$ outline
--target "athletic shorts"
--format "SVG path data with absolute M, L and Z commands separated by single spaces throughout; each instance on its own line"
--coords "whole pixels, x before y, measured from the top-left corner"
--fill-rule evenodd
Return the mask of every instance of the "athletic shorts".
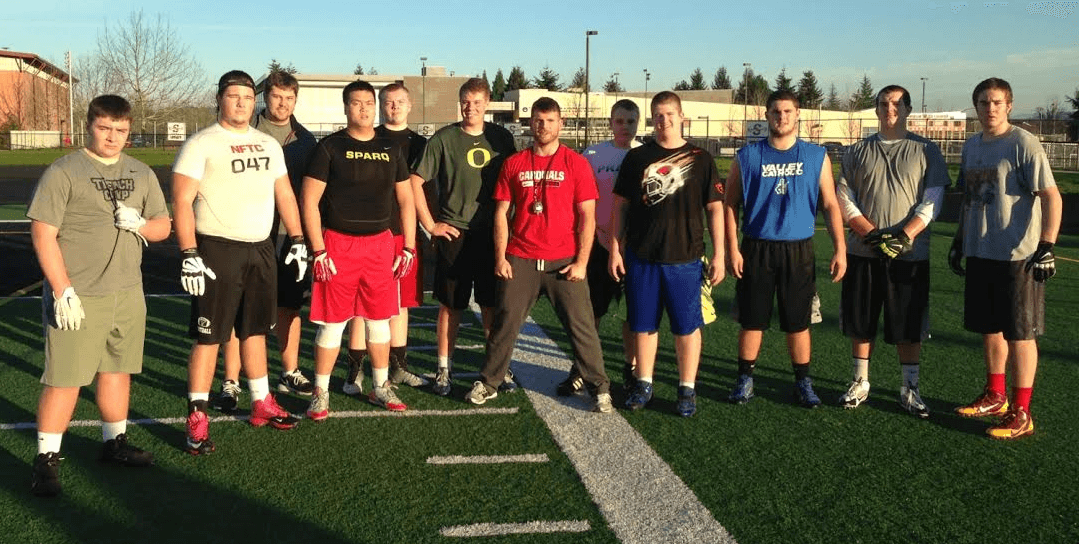
M 1033 339 L 1045 333 L 1045 283 L 1035 281 L 1031 272 L 1026 269 L 1026 261 L 1000 261 L 968 257 L 967 262 L 965 294 L 965 312 L 964 325 L 967 330 L 982 334 L 1003 333 L 1004 339 L 1012 341 Z
M 625 289 L 627 308 L 627 322 L 631 330 L 638 333 L 653 332 L 658 330 L 663 311 L 667 311 L 672 333 L 681 336 L 689 335 L 703 326 L 700 289 L 703 264 L 699 260 L 676 264 L 664 264 L 640 260 L 630 251 L 626 251 L 626 278 Z
M 398 314 L 400 308 L 397 284 L 393 277 L 392 267 L 394 243 L 392 234 L 387 230 L 371 235 L 353 235 L 327 229 L 323 234 L 327 254 L 333 259 L 337 273 L 327 282 L 313 282 L 310 317 L 311 321 L 318 324 L 342 323 L 354 317 L 360 317 L 370 320 L 383 320 Z
M 295 281 L 297 269 L 295 263 L 291 263 L 287 266 L 283 263 L 291 248 L 291 242 L 287 237 L 278 255 L 277 266 L 277 307 L 299 311 L 309 298 L 312 274 L 312 268 L 309 262 L 303 279 L 299 282 Z
M 452 241 L 442 237 L 436 237 L 434 243 L 436 254 L 436 262 L 434 288 L 434 296 L 442 305 L 455 310 L 462 310 L 467 308 L 474 291 L 476 302 L 483 307 L 495 307 L 498 302 L 496 278 L 494 274 L 494 250 L 493 233 L 489 230 L 484 229 L 479 231 L 461 230 L 461 235 Z
M 202 345 L 221 344 L 229 340 L 234 329 L 239 339 L 268 334 L 276 326 L 277 306 L 277 270 L 274 245 L 269 238 L 260 242 L 242 242 L 211 236 L 197 235 L 198 251 L 205 265 L 215 273 L 216 279 L 206 278 L 204 295 L 192 298 L 189 328 L 189 335 Z
M 400 303 L 400 308 L 414 308 L 422 305 L 423 299 L 423 277 L 422 272 L 423 264 L 422 243 L 417 243 L 415 257 L 411 271 L 407 275 L 397 282 L 399 291 Z M 399 255 L 404 246 L 404 235 L 394 235 L 394 256 Z
M 141 285 L 104 296 L 79 296 L 86 315 L 78 331 L 67 331 L 56 329 L 51 288 L 46 285 L 42 298 L 45 348 L 45 363 L 41 383 L 55 387 L 79 387 L 91 384 L 97 372 L 137 374 L 142 370 L 146 317 L 146 305 Z
M 587 267 L 587 281 L 589 286 L 591 303 L 594 315 L 597 320 L 606 314 L 613 300 L 621 300 L 623 292 L 623 285 L 611 277 L 608 270 L 609 251 L 601 245 L 597 239 L 593 243 Z
M 814 253 L 812 239 L 796 241 L 772 241 L 744 237 L 741 249 L 743 259 L 743 277 L 736 282 L 736 298 L 740 326 L 746 330 L 767 330 L 770 324 L 774 298 L 778 301 L 780 329 L 786 333 L 797 333 L 809 328 L 812 297 L 816 293 L 815 278 Z
M 847 269 L 841 285 L 841 325 L 844 334 L 850 338 L 871 340 L 875 338 L 882 309 L 884 316 L 884 341 L 889 344 L 922 342 L 927 331 L 930 278 L 928 261 L 887 260 L 879 258 L 870 258 L 847 254 Z

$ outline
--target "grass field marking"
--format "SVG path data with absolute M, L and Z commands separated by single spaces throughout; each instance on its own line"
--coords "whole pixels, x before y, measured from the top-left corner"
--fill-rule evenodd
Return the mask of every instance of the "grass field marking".
M 503 524 L 487 523 L 445 527 L 440 530 L 441 536 L 452 537 L 461 537 L 468 538 L 472 537 L 495 536 L 518 534 L 580 533 L 589 531 L 591 527 L 587 519 L 577 521 L 536 521 L 524 523 L 507 523 Z
M 449 410 L 411 410 L 403 412 L 392 412 L 381 410 L 334 411 L 330 413 L 330 418 L 400 417 L 433 417 L 487 415 L 512 415 L 518 413 L 518 408 L 492 408 L 468 408 Z M 156 425 L 171 425 L 182 424 L 186 422 L 186 417 L 172 417 L 170 418 L 152 418 L 132 419 L 128 420 L 128 424 L 141 426 Z M 14 423 L 0 424 L 0 430 L 23 430 L 36 428 L 36 422 L 20 422 Z M 207 418 L 212 422 L 240 422 L 249 420 L 249 416 L 242 416 L 220 415 Z M 69 427 L 96 427 L 101 425 L 101 420 L 74 420 L 69 423 Z
M 429 464 L 442 465 L 471 464 L 493 464 L 516 463 L 544 463 L 549 461 L 549 457 L 545 454 L 522 454 L 520 455 L 494 455 L 462 456 L 458 455 L 450 456 L 434 456 L 430 457 L 425 461 Z

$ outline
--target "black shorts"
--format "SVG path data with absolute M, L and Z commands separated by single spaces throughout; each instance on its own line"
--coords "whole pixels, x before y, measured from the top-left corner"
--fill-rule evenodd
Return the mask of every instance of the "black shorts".
M 927 330 L 929 291 L 929 261 L 888 260 L 847 254 L 847 267 L 841 289 L 841 325 L 844 334 L 850 338 L 870 340 L 875 339 L 882 307 L 884 315 L 884 341 L 889 344 L 921 342 Z
M 622 284 L 611 278 L 608 269 L 609 251 L 600 244 L 598 240 L 594 240 L 587 267 L 587 280 L 590 291 L 590 297 L 594 315 L 597 320 L 606 314 L 612 300 L 621 300 L 623 292 Z
M 965 310 L 964 325 L 967 330 L 982 334 L 1003 333 L 1004 339 L 1012 341 L 1033 339 L 1045 333 L 1045 283 L 1035 281 L 1031 272 L 1026 269 L 1026 261 L 999 261 L 968 257 L 965 290 Z
M 286 266 L 284 262 L 291 248 L 291 241 L 286 238 L 279 252 L 277 263 L 277 307 L 299 311 L 310 298 L 311 277 L 313 266 L 306 267 L 304 278 L 300 282 L 295 281 L 297 268 L 294 262 Z
M 203 296 L 192 297 L 189 331 L 189 336 L 196 339 L 199 344 L 220 344 L 228 341 L 234 328 L 239 339 L 268 334 L 276 326 L 277 303 L 277 271 L 274 246 L 270 239 L 253 243 L 235 241 L 217 237 L 198 235 L 197 242 L 199 253 L 205 265 L 215 273 L 216 279 L 207 279 Z
M 476 302 L 483 307 L 495 307 L 498 302 L 494 269 L 494 250 L 493 233 L 487 229 L 478 231 L 461 230 L 461 235 L 452 241 L 441 237 L 435 237 L 434 244 L 436 255 L 435 277 L 433 291 L 435 297 L 442 305 L 455 310 L 462 310 L 467 308 L 474 289 Z
M 769 328 L 774 298 L 778 301 L 780 329 L 786 333 L 794 333 L 809 329 L 811 303 L 816 290 L 813 242 L 811 238 L 798 241 L 778 241 L 762 240 L 745 237 L 742 242 L 741 251 L 743 258 L 743 277 L 736 282 L 736 298 L 740 326 L 747 330 L 765 330 Z

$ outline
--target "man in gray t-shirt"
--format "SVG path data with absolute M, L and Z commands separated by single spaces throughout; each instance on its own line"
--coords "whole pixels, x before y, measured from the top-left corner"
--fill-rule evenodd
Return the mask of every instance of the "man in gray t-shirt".
M 907 117 L 912 111 L 910 94 L 905 88 L 893 84 L 882 89 L 876 96 L 876 113 L 881 126 L 878 133 L 852 145 L 844 155 L 837 190 L 845 219 L 850 227 L 847 242 L 848 271 L 843 280 L 841 309 L 843 330 L 852 342 L 853 379 L 839 403 L 846 408 L 855 408 L 867 399 L 869 390 L 868 369 L 880 314 L 884 311 L 884 342 L 896 345 L 903 376 L 899 399 L 902 408 L 920 417 L 928 417 L 928 410 L 919 393 L 919 364 L 921 343 L 928 317 L 930 223 L 939 212 L 944 189 L 950 183 L 945 162 L 937 144 L 907 131 Z
M 964 192 L 960 224 L 949 254 L 949 264 L 958 275 L 966 275 L 964 325 L 968 330 L 982 334 L 988 379 L 984 393 L 969 404 L 957 407 L 955 412 L 964 417 L 1004 416 L 1002 421 L 986 430 L 991 438 L 1006 440 L 1033 434 L 1034 426 L 1029 407 L 1038 359 L 1036 337 L 1044 332 L 1045 282 L 1055 274 L 1054 244 L 1059 232 L 1062 202 L 1044 149 L 1033 135 L 1009 123 L 1008 116 L 1012 107 L 1012 91 L 1007 81 L 992 77 L 978 84 L 972 96 L 983 131 L 968 139 L 963 148 L 959 182 Z M 1005 375 L 1009 361 L 1014 364 L 1011 400 L 1007 397 Z M 968 258 L 965 272 L 961 263 L 964 255 Z

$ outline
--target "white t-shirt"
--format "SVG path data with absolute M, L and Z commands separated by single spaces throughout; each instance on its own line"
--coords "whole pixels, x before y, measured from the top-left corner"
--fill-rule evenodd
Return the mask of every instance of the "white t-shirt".
M 178 152 L 173 171 L 199 181 L 198 193 L 194 202 L 195 228 L 197 233 L 246 242 L 258 242 L 268 238 L 273 221 L 275 201 L 274 187 L 277 179 L 288 174 L 281 147 L 273 137 L 250 127 L 244 132 L 233 132 L 216 123 L 191 137 Z
M 616 147 L 612 141 L 605 141 L 587 148 L 584 152 L 584 156 L 591 166 L 595 175 L 599 197 L 596 204 L 596 238 L 605 249 L 609 250 L 611 246 L 611 222 L 613 202 L 613 189 L 623 160 L 629 150 Z M 632 139 L 630 148 L 640 147 L 640 142 Z

